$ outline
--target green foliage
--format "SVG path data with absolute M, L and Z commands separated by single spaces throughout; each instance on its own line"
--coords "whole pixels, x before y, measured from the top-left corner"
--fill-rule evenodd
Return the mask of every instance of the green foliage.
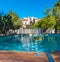
M 0 15 L 0 33 L 4 33 L 3 34 L 7 32 L 8 30 L 13 28 L 12 18 L 11 20 L 12 17 L 9 15 L 3 15 L 5 16 Z
M 55 16 L 56 23 L 55 26 L 55 30 L 56 34 L 58 29 L 59 31 L 60 25 L 60 0 L 55 4 L 55 6 L 52 11 L 54 16 Z
M 12 30 L 17 29 L 18 29 L 22 26 L 22 22 L 18 16 L 17 17 L 16 13 L 13 13 L 11 10 L 10 13 L 6 15 L 0 15 L 0 34 L 3 33 L 1 34 L 6 34 L 6 32 L 10 29 L 14 29 Z
M 32 26 L 32 28 L 37 29 L 38 28 L 42 28 L 39 26 L 41 22 L 40 20 Z
M 14 29 L 18 29 L 18 28 L 22 27 L 22 22 L 18 16 L 17 15 L 17 14 L 12 12 L 12 9 L 9 14 L 12 18 L 13 26 L 14 24 Z
M 53 30 L 55 23 L 56 25 L 55 21 L 55 17 L 51 15 L 50 15 L 46 17 L 41 20 L 39 20 L 35 25 L 34 23 L 33 28 L 43 28 L 41 29 L 51 28 L 51 26 Z
M 39 28 L 46 29 L 50 28 L 51 29 L 55 29 L 56 34 L 58 29 L 59 31 L 60 29 L 60 0 L 55 4 L 55 7 L 53 9 L 49 10 L 47 9 L 45 12 L 45 14 L 48 16 L 45 17 L 41 20 L 40 20 L 31 27 L 35 28 Z

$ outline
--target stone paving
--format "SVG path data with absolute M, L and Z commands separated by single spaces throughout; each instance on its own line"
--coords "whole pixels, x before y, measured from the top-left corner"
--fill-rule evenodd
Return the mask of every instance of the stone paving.
M 55 62 L 60 62 L 60 52 L 53 52 L 55 53 L 51 53 L 52 57 L 54 58 Z
M 45 53 L 41 53 L 33 52 L 12 52 L 4 51 L 0 51 L 0 62 L 49 62 L 48 58 Z
M 41 52 L 16 52 L 4 51 L 0 51 L 0 62 L 49 62 L 48 57 L 47 58 L 46 53 L 41 53 L 43 52 L 39 53 Z M 54 53 L 50 53 L 54 59 L 55 61 L 56 62 L 60 62 L 60 52 L 56 52 Z

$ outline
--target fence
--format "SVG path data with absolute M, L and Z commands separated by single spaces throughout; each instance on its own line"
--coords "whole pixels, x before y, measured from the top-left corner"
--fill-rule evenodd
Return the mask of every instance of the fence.
M 18 34 L 37 34 L 41 33 L 41 29 L 19 29 L 14 31 Z

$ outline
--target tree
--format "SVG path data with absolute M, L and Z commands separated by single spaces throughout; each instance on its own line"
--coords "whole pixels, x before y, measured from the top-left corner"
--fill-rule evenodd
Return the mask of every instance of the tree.
M 4 35 L 9 29 L 12 29 L 13 25 L 12 20 L 10 15 L 4 15 L 2 19 L 2 30 L 1 30 Z
M 0 33 L 2 33 L 3 23 L 2 19 L 3 17 L 4 16 L 0 15 Z
M 17 15 L 17 14 L 12 12 L 12 9 L 9 14 L 12 18 L 13 26 L 14 24 L 14 29 L 20 29 L 18 28 L 22 27 L 22 22 L 18 16 Z
M 32 26 L 34 27 L 32 28 L 38 28 L 45 29 L 49 29 L 47 28 L 53 29 L 55 24 L 56 24 L 55 19 L 55 18 L 52 14 L 51 12 L 50 15 L 47 16 L 40 20 Z
M 3 14 L 5 15 L 1 14 L 0 15 L 0 34 L 3 33 L 1 34 L 6 34 L 6 32 L 10 29 L 14 29 L 12 30 L 17 29 L 18 29 L 22 26 L 22 22 L 18 16 L 17 16 L 15 12 L 14 14 L 11 10 L 9 14 Z
M 33 25 L 33 27 L 42 28 L 42 29 L 46 29 L 50 28 L 51 29 L 55 29 L 55 32 L 56 34 L 58 29 L 59 31 L 60 27 L 60 0 L 55 4 L 55 7 L 53 9 L 49 10 L 47 10 L 45 11 L 46 17 L 45 17 L 40 21 Z
M 60 0 L 55 4 L 55 6 L 52 11 L 54 16 L 55 16 L 56 23 L 55 26 L 55 32 L 56 34 L 58 29 L 59 31 L 60 27 Z

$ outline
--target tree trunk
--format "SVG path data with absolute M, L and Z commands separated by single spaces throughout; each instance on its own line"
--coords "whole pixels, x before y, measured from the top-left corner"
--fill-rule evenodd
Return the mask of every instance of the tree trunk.
M 57 34 L 57 24 L 55 27 L 55 34 Z

